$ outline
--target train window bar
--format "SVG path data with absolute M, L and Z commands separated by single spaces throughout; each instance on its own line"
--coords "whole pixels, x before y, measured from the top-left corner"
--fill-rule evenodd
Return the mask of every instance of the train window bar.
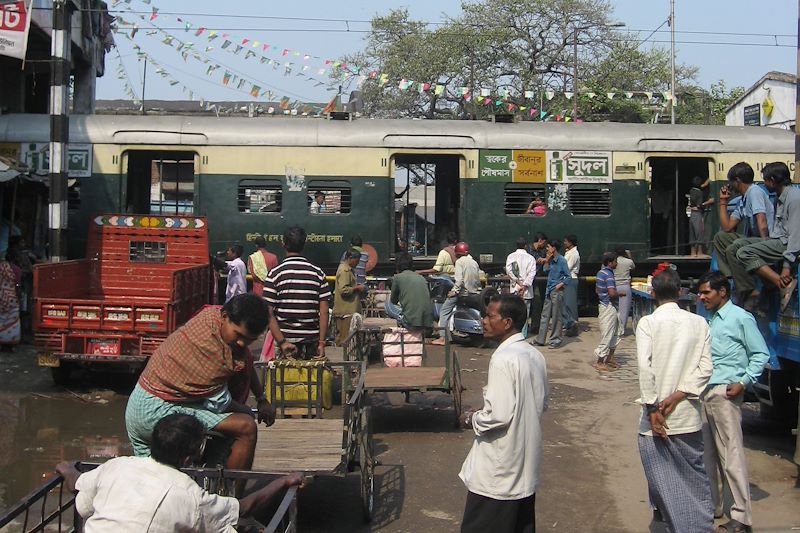
M 238 190 L 238 211 L 241 213 L 280 213 L 282 209 L 282 204 L 283 194 L 281 182 L 278 180 L 268 180 L 248 179 L 239 181 Z
M 310 214 L 328 215 L 341 214 L 350 214 L 352 206 L 352 190 L 349 182 L 339 181 L 328 181 L 317 180 L 308 182 L 308 197 L 307 201 Z M 315 205 L 315 197 L 320 193 L 325 195 L 324 205 L 322 210 L 318 210 Z
M 609 186 L 599 185 L 579 185 L 573 184 L 569 186 L 568 195 L 569 208 L 572 215 L 607 216 L 611 214 L 611 191 Z
M 510 215 L 544 216 L 546 212 L 546 193 L 544 184 L 506 184 L 504 191 L 504 214 Z M 541 203 L 542 208 L 534 210 L 535 205 L 540 205 L 533 202 L 538 199 Z

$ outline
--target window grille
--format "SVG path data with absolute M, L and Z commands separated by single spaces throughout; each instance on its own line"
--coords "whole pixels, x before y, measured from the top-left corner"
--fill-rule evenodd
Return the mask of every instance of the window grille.
M 602 186 L 570 185 L 568 194 L 569 202 L 569 208 L 572 215 L 580 215 L 607 216 L 611 214 L 611 192 L 609 186 Z
M 527 214 L 532 215 L 532 213 L 527 213 L 529 207 L 534 199 L 538 197 L 546 204 L 545 189 L 545 185 L 531 185 L 507 184 L 504 190 L 504 213 L 507 215 L 523 215 Z
M 166 242 L 150 241 L 129 241 L 129 261 L 136 263 L 150 263 L 161 264 L 166 263 L 166 259 L 167 247 Z
M 325 201 L 324 210 L 318 214 L 324 215 L 341 214 L 347 214 L 351 212 L 352 204 L 352 193 L 350 184 L 347 182 L 311 181 L 308 185 L 308 204 L 310 209 L 315 200 L 315 196 L 319 191 L 325 195 Z
M 282 208 L 282 186 L 279 180 L 243 180 L 239 182 L 238 191 L 238 211 L 242 213 L 280 213 Z

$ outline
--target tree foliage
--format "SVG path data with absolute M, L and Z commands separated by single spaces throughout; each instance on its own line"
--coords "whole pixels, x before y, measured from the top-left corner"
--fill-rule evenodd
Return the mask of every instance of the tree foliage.
M 670 51 L 659 48 L 643 51 L 638 40 L 613 28 L 611 0 L 463 0 L 461 14 L 437 25 L 411 20 L 407 9 L 396 9 L 374 18 L 363 49 L 342 59 L 343 65 L 332 74 L 339 81 L 352 85 L 360 77 L 365 114 L 378 118 L 481 118 L 497 110 L 523 106 L 549 111 L 551 116 L 572 115 L 573 102 L 563 94 L 578 91 L 578 115 L 587 120 L 606 120 L 632 122 L 649 122 L 670 111 L 662 93 L 670 88 Z M 724 109 L 734 96 L 722 83 L 708 92 L 696 86 L 697 67 L 678 64 L 676 74 L 677 112 L 681 122 L 716 123 L 724 119 Z M 493 98 L 491 105 L 484 105 L 481 89 L 489 91 Z M 653 98 L 642 98 L 641 91 L 653 91 Z M 628 98 L 625 92 L 637 92 L 636 96 Z

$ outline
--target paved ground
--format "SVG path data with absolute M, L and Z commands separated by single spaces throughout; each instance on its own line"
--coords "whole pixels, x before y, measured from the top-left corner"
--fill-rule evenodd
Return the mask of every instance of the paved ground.
M 633 337 L 624 339 L 619 350 L 623 367 L 614 373 L 599 376 L 589 365 L 596 340 L 595 319 L 581 320 L 589 329 L 557 350 L 542 350 L 547 360 L 551 392 L 550 408 L 545 418 L 543 481 L 537 496 L 537 526 L 539 531 L 656 532 L 663 530 L 650 522 L 645 483 L 636 446 L 636 432 L 639 408 L 632 403 L 638 394 Z M 408 405 L 400 394 L 374 396 L 375 447 L 378 455 L 376 517 L 369 527 L 360 522 L 357 475 L 340 478 L 319 478 L 300 495 L 301 531 L 382 531 L 387 532 L 458 531 L 466 493 L 457 475 L 471 443 L 471 433 L 454 430 L 450 397 L 441 393 L 413 394 Z M 68 390 L 52 386 L 48 373 L 35 367 L 31 349 L 20 349 L 16 354 L 0 354 L 0 498 L 3 505 L 16 500 L 48 474 L 57 460 L 68 457 L 101 457 L 130 451 L 124 432 L 123 412 L 130 382 L 97 375 L 78 382 Z M 800 489 L 795 488 L 797 469 L 790 461 L 794 443 L 786 426 L 760 418 L 757 405 L 746 406 L 744 425 L 757 531 L 790 531 L 800 527 Z M 464 405 L 479 407 L 491 349 L 457 348 L 464 372 Z

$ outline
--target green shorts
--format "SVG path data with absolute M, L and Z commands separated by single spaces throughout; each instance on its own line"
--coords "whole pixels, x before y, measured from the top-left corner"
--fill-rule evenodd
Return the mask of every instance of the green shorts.
M 171 414 L 178 413 L 192 415 L 200 421 L 207 431 L 214 428 L 233 413 L 216 413 L 204 408 L 203 402 L 170 402 L 157 397 L 147 392 L 137 383 L 128 401 L 125 417 L 127 432 L 136 456 L 150 456 L 150 442 L 153 429 L 157 422 Z

